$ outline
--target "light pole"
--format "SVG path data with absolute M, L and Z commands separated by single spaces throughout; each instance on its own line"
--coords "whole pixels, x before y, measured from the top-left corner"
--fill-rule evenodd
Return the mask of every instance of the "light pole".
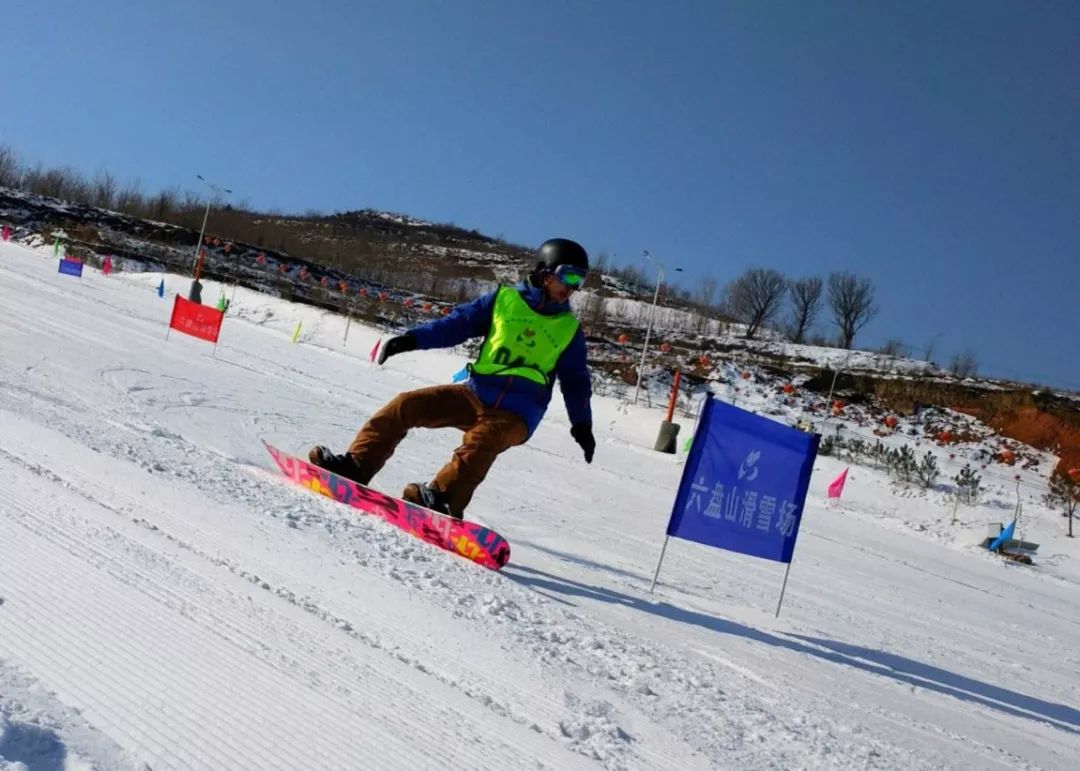
M 211 193 L 208 199 L 196 248 L 193 266 L 193 280 L 189 294 L 189 300 L 201 303 L 201 285 L 199 281 L 200 274 L 199 259 L 204 237 L 210 209 L 212 204 L 219 193 L 231 194 L 231 189 L 224 188 L 208 181 L 198 173 L 196 177 L 210 188 Z
M 231 189 L 224 188 L 208 181 L 199 174 L 196 174 L 197 178 L 209 187 L 211 191 L 211 195 L 208 199 L 195 252 L 195 264 L 197 265 L 199 254 L 202 247 L 204 237 L 210 209 L 213 202 L 219 193 L 232 194 Z
M 649 343 L 657 305 L 659 293 L 661 288 L 664 276 L 663 270 L 660 264 L 653 259 L 647 250 L 643 250 L 643 255 L 647 259 L 657 268 L 657 278 L 653 301 L 647 326 L 647 329 L 638 374 L 634 397 L 633 404 L 637 404 L 642 381 L 644 367 L 647 350 Z M 681 268 L 676 268 L 675 271 L 681 271 Z

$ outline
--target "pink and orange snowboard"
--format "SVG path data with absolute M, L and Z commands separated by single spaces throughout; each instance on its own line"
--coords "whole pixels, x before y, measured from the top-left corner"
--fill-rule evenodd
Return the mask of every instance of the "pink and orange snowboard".
M 387 495 L 326 471 L 305 461 L 287 454 L 264 442 L 282 474 L 301 486 L 366 513 L 377 516 L 404 531 L 442 549 L 457 554 L 492 570 L 498 570 L 508 563 L 510 555 L 510 544 L 493 530 L 477 523 L 457 520 L 422 507 Z

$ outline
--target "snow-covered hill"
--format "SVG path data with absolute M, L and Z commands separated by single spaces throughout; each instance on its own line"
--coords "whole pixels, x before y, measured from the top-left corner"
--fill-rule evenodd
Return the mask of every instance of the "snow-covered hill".
M 397 315 L 417 320 L 426 299 L 441 307 L 448 299 L 405 289 L 400 283 L 415 283 L 415 271 L 423 273 L 429 286 L 439 273 L 458 277 L 443 286 L 444 293 L 458 283 L 453 294 L 485 292 L 499 282 L 517 282 L 529 267 L 531 258 L 524 250 L 478 234 L 393 213 L 362 209 L 328 218 L 345 230 L 377 231 L 383 239 L 382 251 L 408 270 L 376 269 L 377 281 L 369 264 L 354 272 L 272 249 L 206 235 L 204 273 L 328 307 L 345 308 L 356 304 L 358 291 L 366 297 L 385 292 Z M 673 355 L 659 358 L 654 350 L 651 361 L 696 358 L 718 346 L 742 360 L 818 368 L 842 366 L 847 370 L 940 376 L 938 368 L 925 361 L 864 351 L 851 351 L 788 343 L 774 330 L 763 329 L 755 340 L 743 340 L 743 326 L 701 317 L 697 308 L 664 292 L 654 315 L 652 289 L 608 274 L 600 275 L 603 301 L 594 299 L 597 289 L 591 288 L 573 298 L 578 309 L 602 301 L 604 324 L 594 324 L 590 332 L 596 338 L 622 329 L 640 346 L 649 318 L 653 316 L 656 346 L 668 341 Z M 0 222 L 14 226 L 14 240 L 37 245 L 59 240 L 69 252 L 96 265 L 108 254 L 120 255 L 134 270 L 161 269 L 188 272 L 193 268 L 196 233 L 182 227 L 0 186 Z M 311 252 L 314 243 L 326 237 L 318 223 L 253 215 L 253 225 L 267 220 L 307 233 L 299 240 Z M 352 247 L 346 242 L 339 249 L 347 254 Z
M 341 448 L 370 413 L 400 390 L 449 379 L 463 361 L 457 352 L 414 352 L 377 369 L 365 358 L 379 332 L 336 315 L 238 289 L 217 348 L 165 330 L 172 303 L 155 295 L 160 274 L 58 275 L 51 251 L 0 243 L 0 769 L 534 768 L 655 769 L 734 768 L 1072 768 L 1080 752 L 1079 548 L 1063 536 L 1061 517 L 1025 498 L 1026 538 L 1042 543 L 1035 566 L 1008 564 L 976 547 L 989 521 L 1007 520 L 1015 504 L 1007 485 L 953 516 L 947 489 L 898 489 L 874 468 L 854 466 L 841 506 L 825 504 L 824 488 L 848 462 L 819 457 L 781 617 L 773 616 L 784 566 L 672 540 L 657 591 L 648 592 L 683 459 L 650 450 L 661 418 L 662 382 L 650 408 L 607 395 L 594 400 L 599 447 L 592 466 L 582 464 L 558 399 L 534 439 L 500 458 L 469 510 L 512 541 L 513 560 L 501 574 L 485 571 L 284 482 L 273 471 L 259 439 L 299 452 L 319 440 Z M 390 492 L 439 468 L 456 443 L 456 431 L 422 432 L 409 437 L 376 482 Z M 735 380 L 719 395 L 762 411 L 794 409 L 773 387 L 752 389 Z M 168 297 L 188 282 L 167 274 Z

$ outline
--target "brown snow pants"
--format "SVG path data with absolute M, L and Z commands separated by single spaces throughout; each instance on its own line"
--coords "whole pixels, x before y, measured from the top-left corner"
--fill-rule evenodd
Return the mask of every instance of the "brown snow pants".
M 432 386 L 402 393 L 374 414 L 358 432 L 347 452 L 369 478 L 375 475 L 392 455 L 411 428 L 456 428 L 464 432 L 462 443 L 454 452 L 450 460 L 434 477 L 431 486 L 441 492 L 453 513 L 462 515 L 477 488 L 500 453 L 527 440 L 528 429 L 523 419 L 513 412 L 485 407 L 466 384 Z

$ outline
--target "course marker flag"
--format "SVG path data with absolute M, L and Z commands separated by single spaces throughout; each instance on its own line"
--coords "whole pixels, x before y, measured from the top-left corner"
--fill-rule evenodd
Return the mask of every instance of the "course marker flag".
M 83 263 L 75 259 L 65 257 L 59 260 L 58 272 L 62 274 L 81 277 L 83 272 Z
M 988 546 L 988 550 L 995 551 L 1002 547 L 1006 542 L 1013 538 L 1017 521 L 1014 519 L 1010 524 L 1003 529 L 1000 533 Z
M 673 507 L 664 544 L 653 582 L 654 587 L 669 537 L 676 537 L 731 551 L 786 563 L 790 566 L 820 437 L 782 424 L 710 397 L 706 400 Z
M 192 302 L 176 294 L 169 325 L 170 329 L 174 329 L 188 335 L 217 344 L 224 314 L 216 308 L 207 306 Z
M 827 494 L 828 498 L 839 498 L 841 497 L 849 469 L 845 468 L 843 472 L 832 482 L 828 485 Z

